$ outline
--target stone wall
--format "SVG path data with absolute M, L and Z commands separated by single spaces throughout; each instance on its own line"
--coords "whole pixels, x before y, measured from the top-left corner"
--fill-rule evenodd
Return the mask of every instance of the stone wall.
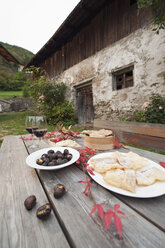
M 144 102 L 148 101 L 152 93 L 158 93 L 165 96 L 165 30 L 161 30 L 158 36 L 152 29 L 153 27 L 150 25 L 138 30 L 137 31 L 122 39 L 92 56 L 75 65 L 62 73 L 58 79 L 60 83 L 62 81 L 70 87 L 67 94 L 67 98 L 74 101 L 76 107 L 75 96 L 75 86 L 80 85 L 92 80 L 93 96 L 93 101 L 95 112 L 95 118 L 114 120 L 118 120 L 120 118 L 132 113 L 136 110 L 140 109 Z M 133 76 L 134 80 L 134 86 L 116 91 L 112 89 L 113 72 L 118 69 L 122 69 L 130 64 L 134 66 Z
M 0 112 L 3 113 L 12 111 L 16 111 L 17 112 L 26 110 L 30 109 L 33 105 L 33 100 L 30 98 L 22 98 L 12 97 L 14 98 L 6 99 L 0 99 Z

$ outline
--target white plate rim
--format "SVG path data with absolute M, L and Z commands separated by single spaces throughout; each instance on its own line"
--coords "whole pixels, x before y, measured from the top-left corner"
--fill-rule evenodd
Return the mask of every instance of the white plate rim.
M 31 167 L 36 169 L 43 170 L 56 170 L 64 168 L 74 163 L 78 160 L 80 156 L 79 152 L 75 149 L 68 147 L 47 147 L 49 148 L 44 148 L 34 152 L 29 155 L 26 159 L 26 164 Z M 56 150 L 58 150 L 62 152 L 66 149 L 70 150 L 69 151 L 73 156 L 71 160 L 66 163 L 62 164 L 63 165 L 51 166 L 44 166 L 36 164 L 36 160 L 41 157 L 42 154 L 46 153 L 50 150 L 58 151 Z
M 95 171 L 94 172 L 95 175 L 93 175 L 88 172 L 88 173 L 92 179 L 100 185 L 109 190 L 115 193 L 117 193 L 121 195 L 137 198 L 151 198 L 161 196 L 165 194 L 165 182 L 157 182 L 154 184 L 147 186 L 136 186 L 136 192 L 135 194 L 130 192 L 129 191 L 118 188 L 106 183 L 103 179 L 103 176 Z M 104 153 L 100 153 L 91 157 L 88 161 L 89 166 L 92 166 L 90 162 L 90 160 L 97 157 L 98 158 L 104 157 L 107 156 L 111 155 L 115 152 L 108 152 Z M 165 169 L 155 162 L 147 158 L 143 157 L 144 158 L 148 160 L 151 166 L 154 166 L 162 170 L 165 170 Z M 124 154 L 126 153 L 121 153 Z M 143 194 L 142 192 L 143 190 Z

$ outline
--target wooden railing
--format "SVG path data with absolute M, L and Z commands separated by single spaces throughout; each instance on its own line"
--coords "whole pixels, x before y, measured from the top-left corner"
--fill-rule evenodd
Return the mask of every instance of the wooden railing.
M 97 129 L 105 128 L 106 129 L 111 129 L 115 135 L 117 139 L 121 142 L 123 142 L 137 146 L 143 147 L 165 152 L 165 124 L 153 124 L 149 123 L 131 122 L 112 121 L 96 119 L 94 121 L 94 128 Z

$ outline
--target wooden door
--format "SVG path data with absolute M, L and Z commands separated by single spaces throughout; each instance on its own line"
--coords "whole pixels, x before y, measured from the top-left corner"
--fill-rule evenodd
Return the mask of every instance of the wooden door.
M 77 109 L 78 117 L 78 123 L 81 124 L 88 124 L 93 123 L 94 117 L 93 99 L 92 89 L 92 85 L 87 85 L 89 86 L 82 87 L 77 89 L 76 92 Z

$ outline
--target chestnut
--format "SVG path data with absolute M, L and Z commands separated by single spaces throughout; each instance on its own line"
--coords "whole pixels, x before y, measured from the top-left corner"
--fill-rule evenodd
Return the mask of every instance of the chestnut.
M 48 166 L 55 166 L 55 163 L 56 162 L 52 161 L 48 163 Z
M 65 155 L 69 154 L 69 150 L 68 149 L 64 149 L 64 155 Z
M 72 154 L 68 154 L 64 157 L 69 161 L 72 159 Z
M 63 196 L 64 195 L 66 191 L 65 186 L 61 184 L 57 184 L 54 188 L 54 196 L 55 198 L 59 198 Z
M 41 158 L 47 158 L 48 156 L 48 154 L 42 154 Z
M 25 201 L 24 200 L 24 204 L 27 210 L 31 210 L 34 206 L 36 203 L 36 199 L 35 195 L 30 195 L 32 196 L 27 197 Z
M 37 209 L 36 216 L 40 219 L 47 219 L 49 216 L 51 212 L 51 205 L 48 203 L 46 203 L 46 204 L 42 206 Z
M 40 159 L 37 159 L 36 163 L 39 165 L 42 165 L 44 162 L 42 158 L 38 158 Z
M 46 153 L 49 155 L 49 154 L 53 154 L 54 152 L 54 150 L 50 150 Z

